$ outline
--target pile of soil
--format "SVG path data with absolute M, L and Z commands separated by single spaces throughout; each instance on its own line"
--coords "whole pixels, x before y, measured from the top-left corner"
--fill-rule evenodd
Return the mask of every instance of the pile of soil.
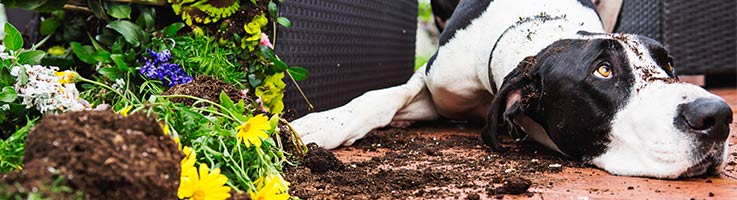
M 84 111 L 55 115 L 47 115 L 41 121 L 28 135 L 24 159 L 25 169 L 19 173 L 7 175 L 2 182 L 19 183 L 26 188 L 42 187 L 44 182 L 51 180 L 49 171 L 57 171 L 72 188 L 83 191 L 86 199 L 171 199 L 176 198 L 180 172 L 180 161 L 183 157 L 177 146 L 169 136 L 165 136 L 157 123 L 152 119 L 139 114 L 124 117 L 109 111 Z
M 186 95 L 198 97 L 212 101 L 216 103 L 220 103 L 219 100 L 220 93 L 224 91 L 231 99 L 235 102 L 243 98 L 235 87 L 220 80 L 207 76 L 198 76 L 191 83 L 177 85 L 162 93 L 162 95 Z M 196 101 L 196 100 L 189 98 L 170 98 L 169 100 L 174 103 L 182 103 L 191 107 Z M 209 106 L 205 104 L 199 104 L 199 106 Z
M 533 195 L 526 190 L 532 186 L 552 187 L 556 181 L 542 174 L 560 172 L 565 167 L 584 167 L 583 165 L 563 157 L 535 143 L 529 142 L 516 143 L 510 138 L 502 138 L 503 146 L 508 149 L 505 153 L 493 152 L 483 143 L 478 134 L 453 133 L 455 127 L 441 129 L 425 123 L 421 131 L 410 132 L 406 129 L 394 128 L 373 131 L 350 147 L 346 147 L 332 151 L 339 154 L 348 152 L 353 155 L 341 155 L 347 162 L 338 167 L 334 167 L 338 159 L 329 151 L 323 149 L 311 147 L 311 153 L 306 154 L 302 166 L 285 168 L 285 176 L 292 184 L 290 194 L 303 198 L 329 199 L 372 198 L 406 198 L 410 197 L 431 198 L 445 197 L 474 199 L 495 197 L 500 198 L 507 194 L 522 194 Z

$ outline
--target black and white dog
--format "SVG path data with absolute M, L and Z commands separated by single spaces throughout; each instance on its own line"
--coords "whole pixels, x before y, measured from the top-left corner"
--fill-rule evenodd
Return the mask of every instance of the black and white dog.
M 340 145 L 350 145 L 374 128 L 383 127 L 394 121 L 434 120 L 441 117 L 457 119 L 486 119 L 486 124 L 481 134 L 484 142 L 496 150 L 501 150 L 496 135 L 500 133 L 509 133 L 521 137 L 525 135 L 565 155 L 594 165 L 614 174 L 663 178 L 675 178 L 699 175 L 718 168 L 726 160 L 727 142 L 732 115 L 731 109 L 723 100 L 699 87 L 679 82 L 675 74 L 668 51 L 656 41 L 637 35 L 605 33 L 591 0 L 462 0 L 453 14 L 440 38 L 440 47 L 435 55 L 403 85 L 368 92 L 345 105 L 331 110 L 310 114 L 292 123 L 305 142 L 314 142 L 326 148 L 334 148 Z

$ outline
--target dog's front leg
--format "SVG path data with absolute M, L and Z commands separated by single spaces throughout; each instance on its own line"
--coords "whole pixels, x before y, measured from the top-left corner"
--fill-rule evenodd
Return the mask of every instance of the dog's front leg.
M 293 126 L 305 143 L 313 142 L 322 147 L 330 149 L 343 145 L 350 145 L 373 129 L 388 125 L 393 120 L 430 120 L 438 117 L 432 105 L 432 100 L 425 86 L 424 67 L 416 72 L 405 85 L 366 92 L 343 106 L 326 111 L 309 114 L 292 122 Z

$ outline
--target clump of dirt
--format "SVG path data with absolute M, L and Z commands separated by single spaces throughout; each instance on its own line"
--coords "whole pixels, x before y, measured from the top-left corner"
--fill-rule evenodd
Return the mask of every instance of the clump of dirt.
M 139 114 L 124 117 L 109 111 L 84 111 L 55 115 L 47 115 L 41 121 L 28 135 L 24 160 L 26 167 L 21 173 L 24 182 L 36 184 L 47 180 L 49 170 L 58 170 L 71 187 L 83 191 L 87 199 L 170 199 L 176 197 L 179 181 L 180 167 L 179 163 L 183 156 L 179 151 L 177 146 L 169 136 L 165 136 L 159 126 L 154 120 Z
M 243 98 L 240 93 L 235 87 L 220 80 L 207 76 L 198 76 L 192 82 L 185 84 L 177 85 L 162 93 L 164 95 L 172 95 L 176 94 L 181 95 L 189 95 L 209 100 L 220 104 L 219 97 L 220 93 L 224 92 L 235 102 Z M 170 101 L 174 103 L 182 103 L 186 105 L 191 106 L 197 101 L 190 98 L 170 98 Z M 253 97 L 249 96 L 246 100 L 250 99 L 254 99 Z M 201 104 L 198 106 L 207 106 L 209 105 Z
M 304 158 L 303 165 L 308 168 L 313 172 L 320 174 L 325 173 L 329 171 L 337 171 L 343 169 L 343 163 L 335 157 L 333 153 L 326 149 L 318 146 L 314 143 L 307 144 L 308 151 Z
M 492 195 L 503 194 L 522 194 L 527 192 L 532 183 L 531 181 L 524 178 L 518 177 L 511 177 L 504 181 L 501 186 L 492 188 L 489 188 L 488 193 L 488 194 Z
M 583 165 L 565 158 L 535 143 L 528 142 L 518 143 L 507 136 L 502 137 L 502 145 L 509 150 L 502 153 L 494 152 L 482 142 L 478 133 L 480 127 L 471 127 L 467 124 L 443 124 L 439 129 L 436 125 L 418 124 L 425 127 L 409 129 L 394 128 L 375 130 L 351 146 L 333 150 L 343 162 L 343 169 L 319 173 L 302 165 L 297 167 L 285 167 L 285 178 L 293 184 L 289 193 L 300 198 L 337 199 L 366 199 L 387 198 L 391 199 L 451 197 L 457 199 L 484 199 L 506 194 L 528 194 L 527 189 L 532 186 L 551 187 L 558 181 L 542 174 L 545 173 L 556 173 L 567 167 L 582 167 Z M 487 193 L 488 188 L 494 188 L 496 192 L 492 194 Z M 321 157 L 327 155 L 318 153 Z
M 63 176 L 59 175 L 59 171 L 49 167 L 53 165 L 48 160 L 38 159 L 25 164 L 23 171 L 10 173 L 0 177 L 0 199 L 5 198 L 22 197 L 20 198 L 28 199 L 27 192 L 31 191 L 32 192 L 48 199 L 80 199 L 83 195 L 81 191 L 76 191 L 69 189 L 67 181 L 63 180 Z M 56 180 L 61 178 L 61 181 Z

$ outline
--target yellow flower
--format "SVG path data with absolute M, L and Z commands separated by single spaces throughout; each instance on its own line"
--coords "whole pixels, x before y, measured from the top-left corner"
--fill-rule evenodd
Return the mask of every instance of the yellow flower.
M 185 154 L 185 156 L 180 162 L 181 168 L 181 174 L 180 179 L 189 178 L 192 174 L 196 175 L 197 173 L 196 169 L 194 166 L 196 162 L 196 153 L 192 148 L 185 146 L 180 150 Z
M 262 139 L 265 139 L 269 137 L 265 131 L 270 129 L 271 127 L 268 121 L 268 118 L 262 114 L 260 114 L 255 116 L 250 119 L 245 123 L 237 127 L 238 130 L 237 137 L 240 143 L 241 140 L 245 143 L 246 147 L 250 147 L 252 145 L 256 147 L 256 148 L 260 148 L 262 143 Z
M 75 82 L 75 81 L 78 76 L 78 75 L 76 72 L 67 70 L 68 71 L 58 72 L 54 72 L 54 74 L 55 76 L 60 78 L 59 81 L 60 84 L 63 84 Z
M 282 176 L 277 174 L 273 174 L 257 179 L 254 183 L 258 190 L 257 192 L 249 191 L 251 199 L 256 200 L 285 200 L 290 198 L 288 193 L 288 189 L 289 183 L 284 180 Z
M 128 113 L 132 108 L 132 106 L 127 106 L 125 107 L 117 112 L 120 112 L 118 113 L 125 117 L 129 116 L 128 115 Z
M 213 169 L 212 172 L 206 164 L 200 164 L 199 169 L 199 176 L 197 172 L 191 172 L 186 176 L 182 176 L 178 192 L 178 197 L 181 199 L 188 198 L 192 200 L 223 200 L 230 197 L 230 187 L 224 185 L 228 181 L 227 176 L 220 174 L 220 168 Z M 183 166 L 183 174 L 185 171 L 184 166 Z

